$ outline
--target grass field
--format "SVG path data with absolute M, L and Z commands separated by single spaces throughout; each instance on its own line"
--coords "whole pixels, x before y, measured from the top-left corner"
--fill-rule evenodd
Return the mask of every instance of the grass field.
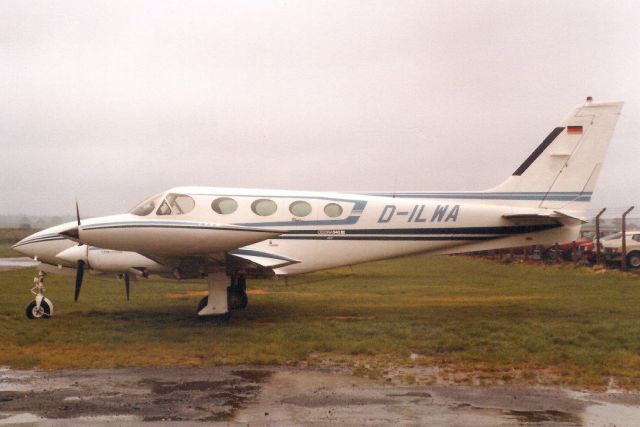
M 55 302 L 55 318 L 43 321 L 28 321 L 23 309 L 32 298 L 28 291 L 35 270 L 0 272 L 0 364 L 20 368 L 39 367 L 49 369 L 79 367 L 158 366 L 168 365 L 205 366 L 220 364 L 318 364 L 329 362 L 353 368 L 357 374 L 382 378 L 391 367 L 439 366 L 439 379 L 479 383 L 512 382 L 572 385 L 578 387 L 604 387 L 613 377 L 621 388 L 640 388 L 640 278 L 618 272 L 559 266 L 506 265 L 486 260 L 463 257 L 416 257 L 369 264 L 289 279 L 288 285 L 283 281 L 250 281 L 250 304 L 246 311 L 235 312 L 230 324 L 223 326 L 197 320 L 194 309 L 207 284 L 151 279 L 133 285 L 131 302 L 125 301 L 123 285 L 114 279 L 86 277 L 79 303 L 73 304 L 73 277 L 48 275 L 47 296 Z M 436 381 L 434 375 L 407 381 Z

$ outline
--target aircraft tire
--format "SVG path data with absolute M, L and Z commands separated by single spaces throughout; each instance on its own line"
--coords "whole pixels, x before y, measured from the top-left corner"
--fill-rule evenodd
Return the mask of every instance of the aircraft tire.
M 245 291 L 239 290 L 234 290 L 229 292 L 228 305 L 231 310 L 238 310 L 245 309 L 248 304 L 248 297 Z
M 27 306 L 25 311 L 28 318 L 32 320 L 43 319 L 49 319 L 51 316 L 51 309 L 48 303 L 43 300 L 40 305 L 39 310 L 37 307 L 36 301 L 34 300 Z
M 208 296 L 204 296 L 198 303 L 196 313 L 199 313 L 203 308 L 207 306 L 208 302 Z
M 640 268 L 640 252 L 638 251 L 632 251 L 627 257 L 627 265 L 632 268 Z

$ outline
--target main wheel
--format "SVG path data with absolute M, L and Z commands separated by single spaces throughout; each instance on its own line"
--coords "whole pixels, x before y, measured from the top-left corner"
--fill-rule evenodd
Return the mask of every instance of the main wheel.
M 229 309 L 233 310 L 244 309 L 248 306 L 248 297 L 245 291 L 238 290 L 234 290 L 229 292 L 228 297 L 228 303 Z
M 636 251 L 632 251 L 627 257 L 627 265 L 632 268 L 640 268 L 640 252 Z
M 198 304 L 197 308 L 196 313 L 199 313 L 203 308 L 207 306 L 208 302 L 208 296 L 203 297 Z
M 27 306 L 25 311 L 28 318 L 33 320 L 36 319 L 49 319 L 51 315 L 51 309 L 49 305 L 45 300 L 41 301 L 40 307 L 37 307 L 36 301 L 34 300 Z

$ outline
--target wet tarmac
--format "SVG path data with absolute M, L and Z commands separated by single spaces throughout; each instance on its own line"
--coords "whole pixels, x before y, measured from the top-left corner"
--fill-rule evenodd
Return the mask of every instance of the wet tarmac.
M 561 389 L 518 386 L 473 387 L 443 384 L 427 385 L 392 385 L 352 376 L 345 371 L 286 368 L 218 367 L 214 368 L 136 368 L 50 371 L 0 369 L 0 425 L 44 425 L 48 426 L 77 425 L 192 425 L 308 425 L 319 426 L 339 424 L 346 426 L 372 425 L 491 426 L 531 425 L 540 426 L 635 426 L 640 424 L 640 394 L 616 391 L 605 393 L 576 392 Z

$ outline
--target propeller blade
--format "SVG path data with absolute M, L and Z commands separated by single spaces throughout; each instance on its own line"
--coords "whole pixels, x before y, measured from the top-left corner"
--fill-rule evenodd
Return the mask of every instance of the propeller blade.
M 129 276 L 126 272 L 124 275 L 124 282 L 125 286 L 126 296 L 127 301 L 129 301 L 130 295 L 130 281 Z
M 78 260 L 77 265 L 77 269 L 75 287 L 74 302 L 77 302 L 79 296 L 80 290 L 82 283 L 84 271 L 85 262 L 82 260 Z
M 75 204 L 76 210 L 77 222 L 78 228 L 81 224 L 79 210 L 77 199 L 76 198 Z

